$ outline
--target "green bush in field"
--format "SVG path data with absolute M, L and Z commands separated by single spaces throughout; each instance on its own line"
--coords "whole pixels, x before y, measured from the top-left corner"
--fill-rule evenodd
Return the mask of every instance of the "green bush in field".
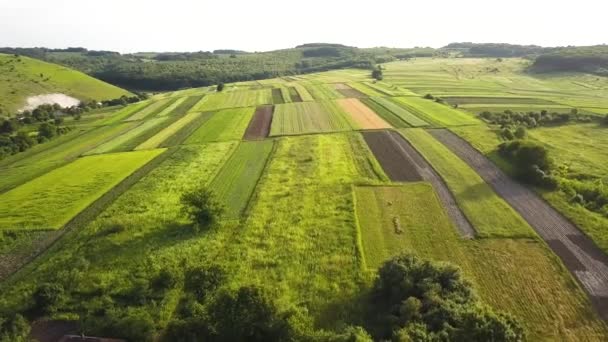
M 17 314 L 9 318 L 7 318 L 0 316 L 0 342 L 22 342 L 31 341 L 28 337 L 31 329 L 29 324 L 25 318 L 21 314 Z
M 53 283 L 44 283 L 37 288 L 33 295 L 34 304 L 33 309 L 36 312 L 40 314 L 46 314 L 54 312 L 66 299 L 65 290 L 61 284 Z
M 522 181 L 546 188 L 551 189 L 557 188 L 558 184 L 557 180 L 550 174 L 552 163 L 549 157 L 548 151 L 544 146 L 532 141 L 522 140 L 515 140 L 500 144 L 498 150 L 501 156 L 512 162 L 516 168 L 517 175 Z
M 375 284 L 373 292 L 375 307 L 384 318 L 383 323 L 395 341 L 433 341 L 437 340 L 456 341 L 521 341 L 524 337 L 523 327 L 512 317 L 504 313 L 495 313 L 490 308 L 480 304 L 469 282 L 463 279 L 460 269 L 450 264 L 438 264 L 407 254 L 403 254 L 386 262 L 379 270 L 379 276 Z
M 188 216 L 194 224 L 197 229 L 204 229 L 209 227 L 218 220 L 225 210 L 222 204 L 215 199 L 215 195 L 208 189 L 201 187 L 186 193 L 182 195 L 181 202 L 183 206 L 183 210 Z

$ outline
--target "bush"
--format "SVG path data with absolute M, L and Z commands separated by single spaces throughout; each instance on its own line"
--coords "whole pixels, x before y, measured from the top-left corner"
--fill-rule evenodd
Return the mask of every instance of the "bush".
M 65 292 L 63 286 L 57 283 L 44 283 L 37 288 L 33 295 L 34 304 L 33 309 L 35 313 L 40 314 L 48 314 L 53 312 L 57 310 L 60 305 L 65 301 Z
M 432 100 L 434 99 L 434 96 L 430 94 L 427 94 L 422 98 Z
M 207 294 L 215 292 L 226 279 L 226 274 L 223 269 L 216 266 L 212 266 L 207 268 L 203 267 L 199 267 L 188 270 L 185 277 L 185 287 L 186 291 L 193 293 L 198 300 L 201 301 L 207 297 Z
M 224 83 L 219 83 L 217 86 L 216 91 L 219 92 L 223 91 L 223 90 L 225 87 Z
M 17 314 L 10 318 L 0 317 L 0 342 L 22 342 L 31 341 L 28 337 L 30 332 L 30 326 L 26 319 L 19 314 Z
M 558 182 L 554 177 L 550 175 L 551 163 L 548 153 L 545 147 L 535 142 L 524 140 L 516 140 L 500 144 L 498 150 L 500 155 L 514 164 L 518 176 L 522 181 L 549 189 L 554 189 L 558 187 Z
M 514 134 L 514 136 L 518 139 L 525 139 L 527 136 L 527 131 L 524 126 L 519 126 L 516 130 Z
M 197 229 L 203 229 L 207 228 L 216 222 L 223 213 L 225 209 L 220 203 L 215 200 L 214 195 L 211 191 L 202 187 L 186 193 L 182 196 L 181 201 L 183 208 L 183 210 L 192 221 Z
M 464 280 L 458 267 L 447 264 L 436 264 L 412 255 L 403 254 L 383 264 L 379 271 L 379 276 L 374 286 L 373 293 L 374 306 L 384 318 L 386 328 L 394 341 L 433 341 L 437 340 L 454 341 L 521 341 L 524 337 L 523 329 L 517 321 L 507 314 L 493 312 L 491 309 L 481 304 L 473 292 L 470 283 Z

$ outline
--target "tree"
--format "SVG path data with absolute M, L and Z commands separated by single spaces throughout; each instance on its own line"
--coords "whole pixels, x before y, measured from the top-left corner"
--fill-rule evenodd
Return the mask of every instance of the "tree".
M 22 342 L 31 341 L 28 337 L 31 329 L 30 325 L 24 317 L 19 314 L 17 314 L 9 318 L 0 317 L 0 342 Z
M 1 125 L 0 126 L 0 133 L 9 134 L 13 133 L 16 129 L 16 124 L 11 120 L 3 120 Z
M 44 138 L 48 139 L 52 139 L 57 133 L 57 127 L 49 123 L 45 123 L 41 124 L 38 130 L 38 136 Z
M 385 328 L 395 341 L 521 341 L 524 337 L 524 332 L 519 322 L 509 315 L 502 313 L 496 313 L 481 303 L 473 291 L 471 284 L 463 278 L 460 269 L 450 264 L 442 263 L 434 263 L 409 254 L 402 254 L 388 261 L 381 266 L 372 292 L 375 310 L 384 317 Z
M 377 80 L 382 80 L 383 78 L 383 74 L 382 70 L 379 65 L 378 67 L 373 70 L 371 77 Z
M 218 92 L 224 91 L 223 90 L 225 86 L 223 82 L 220 82 L 217 86 L 216 91 L 217 89 L 217 93 Z
M 212 225 L 223 213 L 225 209 L 215 198 L 213 193 L 209 190 L 203 187 L 201 187 L 186 193 L 181 197 L 181 201 L 183 208 L 183 210 L 192 221 L 197 229 L 205 229 Z
M 185 287 L 186 291 L 193 293 L 197 300 L 202 301 L 208 296 L 206 295 L 215 292 L 225 280 L 226 276 L 224 270 L 216 266 L 209 267 L 199 267 L 188 270 L 185 276 Z

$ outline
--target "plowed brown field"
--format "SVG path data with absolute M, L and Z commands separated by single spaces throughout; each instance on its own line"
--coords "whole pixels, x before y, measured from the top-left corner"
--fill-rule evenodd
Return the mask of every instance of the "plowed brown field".
M 378 129 L 391 128 L 391 126 L 381 118 L 373 111 L 357 99 L 351 98 L 349 99 L 341 99 L 337 100 L 338 104 L 348 113 L 359 127 L 363 129 Z

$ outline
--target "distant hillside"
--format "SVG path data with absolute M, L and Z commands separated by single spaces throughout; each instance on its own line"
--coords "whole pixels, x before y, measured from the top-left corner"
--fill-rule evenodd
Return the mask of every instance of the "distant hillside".
M 377 63 L 381 63 L 418 56 L 432 56 L 435 50 L 428 48 L 401 49 L 387 48 L 362 49 L 335 44 L 314 43 L 301 45 L 295 48 L 265 52 L 246 53 L 236 50 L 217 50 L 213 52 L 204 51 L 183 53 L 173 52 L 156 53 L 151 52 L 122 55 L 116 52 L 102 51 L 92 51 L 82 48 L 71 48 L 62 50 L 39 48 L 0 48 L 0 52 L 21 54 L 77 69 L 94 77 L 124 88 L 153 91 L 205 86 L 225 82 L 245 81 L 292 75 L 344 68 L 359 68 L 370 69 Z
M 606 76 L 608 76 L 608 45 L 598 45 L 600 46 L 580 47 L 569 47 L 556 49 L 548 53 L 538 56 L 532 66 L 531 70 L 537 72 L 556 72 L 560 71 L 573 72 L 582 72 Z
M 26 99 L 31 96 L 53 93 L 59 93 L 71 96 L 81 100 L 103 100 L 117 98 L 123 95 L 131 95 L 128 91 L 93 78 L 81 72 L 57 65 L 23 56 L 0 54 L 0 108 L 3 113 L 11 113 L 23 107 L 26 103 Z
M 460 52 L 463 56 L 470 57 L 521 57 L 535 55 L 553 48 L 545 48 L 534 45 L 519 45 L 500 43 L 480 43 L 463 42 L 459 43 L 451 43 L 441 49 L 448 50 L 455 50 Z

